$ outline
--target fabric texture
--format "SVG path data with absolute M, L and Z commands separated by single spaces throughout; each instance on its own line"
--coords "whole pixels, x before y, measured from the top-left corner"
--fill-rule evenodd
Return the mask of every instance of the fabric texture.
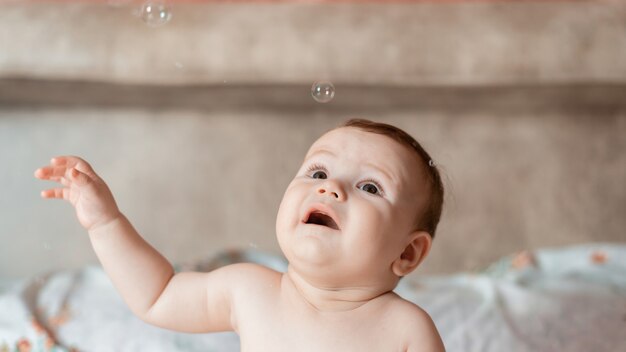
M 624 335 L 626 324 L 626 244 L 587 244 L 576 246 L 538 250 L 534 252 L 523 251 L 503 258 L 482 271 L 440 276 L 410 276 L 401 281 L 395 291 L 404 298 L 417 304 L 431 315 L 449 352 L 554 351 L 609 351 L 626 350 Z M 188 334 L 169 331 L 146 324 L 133 315 L 123 302 L 100 267 L 94 266 L 72 271 L 53 272 L 46 276 L 14 282 L 0 281 L 0 351 L 62 352 L 73 351 L 175 351 L 240 351 L 239 340 L 235 333 Z M 254 262 L 285 272 L 287 263 L 283 258 L 251 250 L 229 251 L 200 262 L 176 265 L 176 271 L 206 271 L 237 262 Z

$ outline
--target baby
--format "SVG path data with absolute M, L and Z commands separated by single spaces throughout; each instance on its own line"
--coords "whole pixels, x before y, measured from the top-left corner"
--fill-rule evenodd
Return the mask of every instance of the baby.
M 49 165 L 35 170 L 35 178 L 60 182 L 64 187 L 41 191 L 42 198 L 64 198 L 74 206 L 79 222 L 87 230 L 94 249 L 106 272 L 134 314 L 146 322 L 163 328 L 190 333 L 234 331 L 240 335 L 241 351 L 444 351 L 444 346 L 432 320 L 426 312 L 393 292 L 400 279 L 417 268 L 429 252 L 442 209 L 443 189 L 439 173 L 426 152 L 412 137 L 394 126 L 360 119 L 353 119 L 321 136 L 310 148 L 301 167 L 287 188 L 277 213 L 276 228 L 278 242 L 289 263 L 287 271 L 282 273 L 251 263 L 230 264 L 208 273 L 192 272 L 175 273 L 171 264 L 142 238 L 118 208 L 110 189 L 85 160 L 71 156 L 54 157 Z

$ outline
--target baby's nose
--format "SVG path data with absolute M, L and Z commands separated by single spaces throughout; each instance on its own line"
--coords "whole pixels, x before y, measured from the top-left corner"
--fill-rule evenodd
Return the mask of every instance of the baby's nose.
M 327 183 L 326 184 L 319 187 L 317 191 L 318 194 L 321 195 L 327 194 L 334 198 L 335 199 L 342 201 L 344 200 L 345 196 L 342 191 L 337 187 L 339 186 L 332 186 Z

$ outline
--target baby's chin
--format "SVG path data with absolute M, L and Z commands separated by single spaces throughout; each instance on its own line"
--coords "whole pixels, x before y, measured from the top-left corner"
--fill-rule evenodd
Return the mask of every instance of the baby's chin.
M 329 228 L 327 229 L 320 226 L 299 223 L 294 226 L 277 227 L 277 237 L 281 250 L 289 262 L 300 267 L 305 268 L 310 267 L 318 271 L 326 267 L 333 268 L 337 263 L 340 247 L 341 249 L 340 236 L 341 232 Z
M 337 257 L 339 254 L 337 250 L 338 244 L 316 236 L 304 235 L 300 233 L 293 233 L 279 241 L 280 247 L 290 264 L 307 271 L 313 271 L 322 272 L 327 268 L 330 270 L 336 270 L 336 264 L 339 262 Z
M 306 235 L 295 239 L 291 244 L 291 260 L 304 263 L 317 266 L 317 267 L 331 264 L 332 255 L 332 250 L 325 241 L 315 237 Z

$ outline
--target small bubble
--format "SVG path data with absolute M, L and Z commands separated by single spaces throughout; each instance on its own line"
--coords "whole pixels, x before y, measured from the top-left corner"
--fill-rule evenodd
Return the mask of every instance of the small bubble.
M 142 6 L 140 15 L 143 21 L 150 26 L 154 27 L 161 26 L 169 22 L 172 16 L 169 7 L 162 2 L 158 1 L 148 1 Z
M 432 167 L 436 166 L 436 165 L 435 161 L 431 159 L 428 163 L 430 164 L 428 165 Z
M 335 94 L 335 87 L 331 82 L 327 81 L 317 81 L 312 85 L 311 92 L 313 99 L 320 103 L 326 103 L 330 102 L 333 98 Z
M 253 248 L 257 248 L 258 246 L 258 245 L 252 242 L 251 243 L 250 241 L 249 246 Z
M 181 69 L 184 67 L 182 63 L 178 62 L 175 62 L 174 64 L 176 68 Z
M 43 246 L 45 250 L 50 250 L 51 248 L 51 247 L 46 241 L 45 243 L 44 241 Z

